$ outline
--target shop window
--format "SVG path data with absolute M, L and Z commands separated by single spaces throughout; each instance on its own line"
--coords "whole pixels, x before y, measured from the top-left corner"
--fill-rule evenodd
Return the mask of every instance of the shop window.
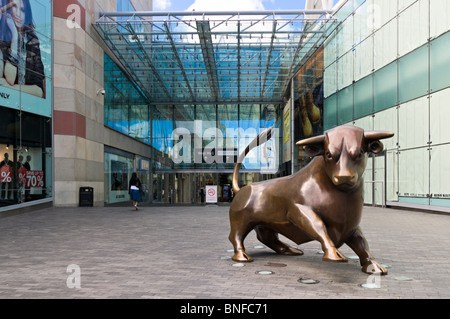
M 108 203 L 113 203 L 127 201 L 129 200 L 128 188 L 131 175 L 134 170 L 134 163 L 133 156 L 134 155 L 119 151 L 110 150 L 112 153 L 105 152 L 105 201 Z
M 0 108 L 0 114 L 1 122 L 9 121 L 0 127 L 6 128 L 0 132 L 0 206 L 8 206 L 49 198 L 52 196 L 52 189 L 51 128 L 51 119 L 40 116 L 7 108 Z

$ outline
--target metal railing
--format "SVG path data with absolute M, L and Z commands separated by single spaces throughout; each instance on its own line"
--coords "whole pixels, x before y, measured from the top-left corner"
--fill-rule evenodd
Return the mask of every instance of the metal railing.
M 381 203 L 382 208 L 386 208 L 385 188 L 385 182 L 383 181 L 365 181 L 365 183 L 369 183 L 373 185 L 377 184 L 377 183 L 381 184 L 382 188 L 382 205 Z M 376 206 L 375 199 L 375 189 L 373 186 L 372 191 L 372 206 Z

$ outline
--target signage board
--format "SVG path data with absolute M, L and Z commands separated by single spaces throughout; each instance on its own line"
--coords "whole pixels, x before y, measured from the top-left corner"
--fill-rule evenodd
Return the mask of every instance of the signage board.
M 208 185 L 205 187 L 206 195 L 206 203 L 217 203 L 218 199 L 217 192 L 217 185 Z

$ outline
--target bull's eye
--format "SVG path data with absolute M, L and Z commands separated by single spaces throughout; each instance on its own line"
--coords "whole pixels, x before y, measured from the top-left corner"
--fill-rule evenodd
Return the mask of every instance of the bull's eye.
M 330 160 L 334 159 L 333 158 L 330 152 L 326 152 L 326 154 L 325 154 L 327 159 Z

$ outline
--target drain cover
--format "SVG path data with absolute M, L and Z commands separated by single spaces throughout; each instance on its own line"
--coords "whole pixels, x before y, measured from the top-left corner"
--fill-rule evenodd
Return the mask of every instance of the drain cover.
M 316 284 L 320 282 L 320 281 L 308 278 L 301 278 L 297 281 L 304 284 Z
M 359 285 L 364 288 L 371 289 L 379 289 L 381 286 L 379 284 L 373 283 L 367 283 Z
M 274 274 L 274 272 L 265 270 L 261 271 L 257 271 L 256 274 L 265 275 L 270 275 Z
M 401 277 L 394 277 L 395 280 L 404 281 L 413 281 L 413 280 L 412 278 L 400 276 Z
M 231 265 L 231 266 L 236 267 L 242 267 L 246 266 L 242 263 L 234 263 L 232 264 Z

